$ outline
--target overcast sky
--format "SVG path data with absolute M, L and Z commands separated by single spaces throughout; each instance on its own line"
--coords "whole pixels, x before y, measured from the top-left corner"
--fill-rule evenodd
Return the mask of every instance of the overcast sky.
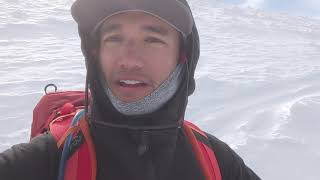
M 285 12 L 294 15 L 307 16 L 311 17 L 320 18 L 320 0 L 222 0 L 225 2 L 229 4 L 233 4 L 246 7 L 249 6 L 255 8 L 271 11 L 281 12 Z

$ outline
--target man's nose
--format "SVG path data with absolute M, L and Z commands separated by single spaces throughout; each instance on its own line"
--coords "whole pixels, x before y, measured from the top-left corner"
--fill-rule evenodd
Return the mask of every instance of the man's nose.
M 126 70 L 138 70 L 142 68 L 143 66 L 143 47 L 136 42 L 132 40 L 133 41 L 128 41 L 123 48 L 123 55 L 120 57 L 122 57 L 119 63 L 120 63 L 120 65 L 121 69 Z

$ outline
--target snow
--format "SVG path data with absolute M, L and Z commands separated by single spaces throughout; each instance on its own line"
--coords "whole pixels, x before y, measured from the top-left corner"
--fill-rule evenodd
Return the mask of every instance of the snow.
M 187 110 L 187 119 L 191 119 L 207 131 L 228 143 L 262 179 L 271 180 L 293 179 L 316 180 L 320 178 L 317 172 L 320 162 L 320 144 L 318 138 L 320 134 L 320 20 L 303 17 L 294 17 L 283 14 L 271 13 L 248 8 L 229 6 L 210 0 L 190 1 L 201 38 L 201 54 L 196 73 L 197 86 L 194 94 L 190 98 Z M 0 152 L 17 143 L 27 142 L 29 138 L 32 115 L 32 109 L 43 94 L 43 89 L 46 84 L 53 83 L 57 84 L 60 90 L 80 90 L 84 88 L 85 71 L 76 24 L 73 22 L 69 10 L 73 0 L 32 1 L 2 0 L 0 4 L 0 114 Z

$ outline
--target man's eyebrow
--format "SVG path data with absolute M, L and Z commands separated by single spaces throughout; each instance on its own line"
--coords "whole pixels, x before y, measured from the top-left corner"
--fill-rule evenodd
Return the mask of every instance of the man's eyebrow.
M 145 27 L 144 25 L 142 29 L 149 32 L 155 33 L 160 35 L 165 36 L 169 34 L 169 30 L 160 26 L 152 25 L 146 25 Z
M 119 24 L 109 24 L 111 25 L 106 25 L 101 27 L 100 34 L 101 35 L 103 35 L 107 33 L 110 33 L 117 30 L 121 29 L 122 26 Z

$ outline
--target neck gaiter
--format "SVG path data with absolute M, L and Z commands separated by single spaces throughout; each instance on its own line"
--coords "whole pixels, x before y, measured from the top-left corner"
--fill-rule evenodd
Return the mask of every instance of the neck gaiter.
M 119 99 L 115 96 L 107 85 L 106 81 L 104 77 L 101 72 L 100 80 L 103 86 L 104 90 L 114 107 L 121 113 L 128 116 L 133 115 L 139 115 L 151 113 L 157 110 L 163 105 L 170 99 L 171 99 L 178 89 L 180 84 L 182 80 L 182 74 L 183 64 L 178 64 L 176 68 L 162 84 L 155 90 L 150 94 L 142 99 L 134 102 L 124 102 Z

